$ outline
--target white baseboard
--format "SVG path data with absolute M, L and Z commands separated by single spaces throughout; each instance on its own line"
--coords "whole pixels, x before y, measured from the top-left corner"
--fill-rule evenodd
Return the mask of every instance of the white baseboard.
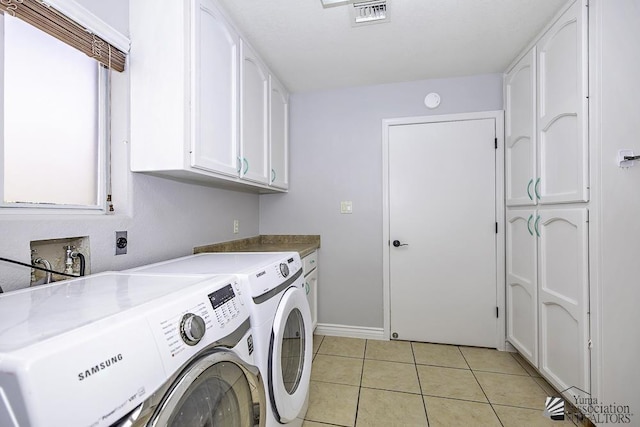
M 384 328 L 378 328 L 342 325 L 330 324 L 324 324 L 318 323 L 314 334 L 329 336 L 356 338 L 379 340 L 388 340 L 384 335 Z

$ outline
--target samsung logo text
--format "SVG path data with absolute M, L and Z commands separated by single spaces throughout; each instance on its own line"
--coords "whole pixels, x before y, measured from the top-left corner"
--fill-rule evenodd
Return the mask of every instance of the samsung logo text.
M 98 373 L 105 369 L 110 367 L 118 362 L 123 360 L 122 354 L 118 354 L 108 359 L 103 361 L 89 368 L 82 372 L 78 373 L 78 380 L 82 381 L 89 377 Z

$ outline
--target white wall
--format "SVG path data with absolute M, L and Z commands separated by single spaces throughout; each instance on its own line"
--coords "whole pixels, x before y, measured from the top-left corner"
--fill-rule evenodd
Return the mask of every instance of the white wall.
M 600 383 L 602 403 L 628 405 L 634 415 L 632 425 L 640 425 L 640 368 L 638 364 L 640 352 L 640 308 L 640 164 L 626 170 L 617 167 L 616 158 L 618 149 L 631 149 L 640 155 L 640 51 L 637 45 L 640 35 L 640 0 L 596 0 L 591 6 L 592 31 L 595 35 L 592 45 L 598 64 L 592 71 L 593 94 L 591 136 L 600 157 L 594 168 L 598 178 L 594 184 L 596 195 L 601 198 L 601 208 L 592 222 L 600 242 L 595 248 L 599 269 L 592 277 L 592 293 L 599 296 L 598 307 L 599 321 L 595 325 L 595 333 L 601 333 L 601 339 L 594 351 L 596 363 L 602 367 L 595 377 L 596 384 Z
M 177 182 L 130 172 L 128 163 L 129 117 L 128 107 L 129 89 L 128 73 L 113 73 L 113 172 L 115 215 L 83 216 L 70 216 L 0 215 L 0 256 L 30 263 L 30 241 L 81 236 L 90 236 L 91 272 L 117 270 L 191 253 L 194 246 L 256 235 L 258 231 L 259 195 L 236 192 Z M 78 0 L 87 8 L 118 30 L 128 35 L 128 0 L 101 2 L 94 0 Z M 0 262 L 0 286 L 6 291 L 28 286 L 30 277 L 30 268 Z M 129 239 L 128 255 L 114 256 L 116 230 L 127 230 Z M 233 219 L 240 220 L 240 234 L 233 234 Z
M 469 77 L 431 80 L 291 95 L 290 112 L 290 164 L 291 184 L 289 194 L 260 195 L 260 233 L 265 234 L 294 233 L 322 235 L 319 265 L 319 323 L 382 328 L 383 324 L 382 269 L 382 161 L 381 120 L 386 118 L 496 110 L 502 109 L 502 75 L 494 74 Z M 434 90 L 442 96 L 440 108 L 429 111 L 423 104 L 424 97 Z M 341 200 L 353 200 L 353 215 L 340 214 Z M 411 191 L 420 192 L 418 183 Z

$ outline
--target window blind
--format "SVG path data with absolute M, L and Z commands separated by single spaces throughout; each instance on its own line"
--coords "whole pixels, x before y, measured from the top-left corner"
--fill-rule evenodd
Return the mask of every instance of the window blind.
M 124 71 L 126 54 L 101 38 L 59 12 L 41 0 L 0 0 L 0 11 L 20 19 L 26 22 L 69 45 L 79 50 L 109 68 L 119 72 Z

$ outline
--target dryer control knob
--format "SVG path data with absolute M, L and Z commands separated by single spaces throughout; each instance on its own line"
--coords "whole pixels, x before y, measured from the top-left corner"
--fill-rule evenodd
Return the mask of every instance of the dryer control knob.
M 289 274 L 289 268 L 287 264 L 283 263 L 281 263 L 279 267 L 280 269 L 281 274 L 286 278 Z
M 182 318 L 180 325 L 180 334 L 183 341 L 187 344 L 192 346 L 197 344 L 201 340 L 205 333 L 206 329 L 206 325 L 203 319 L 199 316 L 192 313 L 187 313 Z

